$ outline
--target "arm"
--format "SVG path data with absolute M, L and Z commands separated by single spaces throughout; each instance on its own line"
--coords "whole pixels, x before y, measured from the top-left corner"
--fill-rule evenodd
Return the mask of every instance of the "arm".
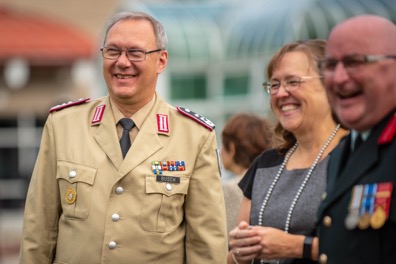
M 20 263 L 27 264 L 44 263 L 52 263 L 54 258 L 58 232 L 58 221 L 60 213 L 60 206 L 58 186 L 56 178 L 56 160 L 55 147 L 51 117 L 50 115 L 44 128 L 39 153 L 32 176 L 30 183 L 25 207 L 23 233 L 22 238 L 20 254 Z
M 186 253 L 187 263 L 216 263 L 220 264 L 225 263 L 227 251 L 227 241 L 226 220 L 224 200 L 222 189 L 216 149 L 217 145 L 214 132 L 210 132 L 197 157 L 193 173 L 190 178 L 190 184 L 185 204 L 186 234 Z

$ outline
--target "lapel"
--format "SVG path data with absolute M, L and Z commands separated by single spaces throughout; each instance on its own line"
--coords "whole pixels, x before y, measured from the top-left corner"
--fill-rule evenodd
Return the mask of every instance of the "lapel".
M 348 135 L 343 138 L 335 149 L 331 152 L 330 157 L 331 157 L 330 161 L 328 165 L 327 190 L 328 192 L 332 192 L 336 183 L 337 178 L 342 169 L 345 165 L 347 159 L 350 152 L 350 147 L 349 149 L 351 137 L 352 136 Z
M 109 100 L 109 96 L 106 96 L 98 106 L 106 105 L 102 118 L 98 122 L 91 124 L 94 128 L 94 138 L 105 153 L 117 169 L 119 169 L 123 161 L 118 139 L 114 118 L 111 109 Z M 93 111 L 92 116 L 96 115 Z

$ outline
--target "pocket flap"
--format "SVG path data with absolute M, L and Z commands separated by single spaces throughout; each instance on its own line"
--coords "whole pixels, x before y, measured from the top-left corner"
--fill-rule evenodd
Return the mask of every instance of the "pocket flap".
M 162 182 L 156 181 L 156 176 L 154 175 L 146 175 L 146 192 L 147 194 L 152 193 L 158 193 L 163 194 L 167 196 L 169 196 L 177 194 L 182 194 L 186 195 L 188 191 L 189 183 L 189 177 L 185 176 L 181 176 L 179 175 L 176 177 L 180 178 L 180 183 L 176 183 Z
M 58 161 L 57 166 L 57 179 L 63 179 L 71 183 L 82 182 L 86 183 L 90 185 L 93 185 L 95 178 L 97 170 L 97 168 L 94 168 L 79 164 L 69 162 L 65 161 Z

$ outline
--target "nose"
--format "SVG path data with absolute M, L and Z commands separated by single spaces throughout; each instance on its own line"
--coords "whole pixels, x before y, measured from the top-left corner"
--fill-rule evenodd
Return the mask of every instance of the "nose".
M 278 90 L 275 94 L 276 97 L 284 97 L 289 95 L 289 93 L 286 88 L 287 84 L 286 82 L 282 81 L 280 84 L 280 86 Z
M 338 62 L 334 70 L 334 72 L 332 76 L 333 82 L 337 83 L 341 83 L 346 81 L 349 77 L 347 70 L 342 62 Z
M 120 56 L 117 60 L 117 63 L 116 63 L 118 67 L 123 68 L 130 67 L 131 65 L 131 61 L 128 59 L 127 54 L 125 51 L 123 51 Z

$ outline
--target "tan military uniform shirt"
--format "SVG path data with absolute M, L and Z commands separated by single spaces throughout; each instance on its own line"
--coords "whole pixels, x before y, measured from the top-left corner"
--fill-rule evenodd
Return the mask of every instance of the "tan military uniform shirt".
M 138 132 L 126 157 L 122 158 L 114 117 L 111 110 L 109 96 L 51 113 L 44 127 L 39 153 L 30 184 L 26 202 L 20 264 L 62 263 L 77 264 L 103 263 L 120 264 L 165 263 L 174 264 L 211 263 L 218 264 L 225 263 L 227 251 L 225 210 L 216 151 L 217 145 L 214 132 L 180 113 L 157 96 L 147 116 L 138 128 Z M 161 172 L 167 177 L 157 178 L 152 169 L 152 161 L 185 161 L 185 170 Z M 105 106 L 103 112 L 97 112 Z

